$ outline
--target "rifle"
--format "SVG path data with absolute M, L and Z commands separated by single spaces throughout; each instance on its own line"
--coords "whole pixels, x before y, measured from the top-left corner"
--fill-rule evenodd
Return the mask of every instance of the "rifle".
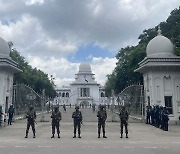
M 37 124 L 36 120 L 34 120 L 34 123 Z
M 82 126 L 84 126 L 83 122 L 82 121 L 80 122 Z

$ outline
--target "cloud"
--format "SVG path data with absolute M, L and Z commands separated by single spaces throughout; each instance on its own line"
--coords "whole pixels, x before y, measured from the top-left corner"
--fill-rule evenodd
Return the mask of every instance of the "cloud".
M 107 74 L 111 74 L 113 69 L 115 68 L 117 61 L 117 59 L 115 58 L 107 58 L 109 57 L 104 58 L 98 57 L 94 57 L 92 60 L 92 64 L 91 62 L 92 67 L 92 71 L 95 75 L 95 77 L 99 84 L 100 83 L 102 85 L 104 85 L 107 78 L 106 79 Z
M 74 78 L 74 75 L 77 71 L 80 62 L 73 63 L 68 60 L 76 56 L 82 46 L 97 46 L 106 49 L 101 52 L 106 50 L 115 54 L 119 49 L 128 45 L 135 45 L 138 41 L 137 39 L 139 34 L 144 30 L 155 26 L 162 21 L 165 21 L 171 11 L 179 6 L 179 0 L 135 0 L 87 0 L 14 0 L 0 0 L 0 36 L 7 41 L 14 41 L 14 46 L 29 62 L 32 66 L 41 69 L 47 73 L 55 75 L 57 84 L 60 85 L 71 82 Z M 86 54 L 88 55 L 82 54 L 90 60 L 92 69 L 96 75 L 97 81 L 102 84 L 105 82 L 105 77 L 107 73 L 111 73 L 115 66 L 115 58 L 110 57 L 104 58 L 98 57 L 93 54 Z
M 48 58 L 36 57 L 30 57 L 29 55 L 28 60 L 30 63 L 31 67 L 36 67 L 49 74 L 49 76 L 52 75 L 56 78 L 55 79 L 54 81 L 57 86 L 57 87 L 66 86 L 73 82 L 75 79 L 75 74 L 79 71 L 79 67 L 80 63 L 73 63 L 66 60 L 68 59 L 62 58 L 56 58 L 52 57 Z M 114 68 L 117 61 L 115 58 L 104 58 L 104 59 L 100 57 L 96 58 L 94 57 L 91 61 L 92 72 L 96 75 L 95 76 L 96 81 L 102 85 L 104 85 L 106 79 L 106 75 L 111 73 Z
M 35 46 L 41 50 L 47 51 L 37 45 L 39 42 L 43 44 L 49 43 L 47 39 L 51 41 L 58 46 L 57 47 L 65 46 L 72 51 L 76 52 L 78 47 L 84 44 L 94 44 L 104 48 L 109 48 L 109 50 L 117 50 L 124 46 L 133 44 L 137 42 L 138 35 L 145 29 L 156 25 L 160 22 L 166 19 L 172 9 L 179 6 L 179 0 L 159 0 L 158 2 L 155 0 L 148 1 L 144 0 L 104 0 L 90 0 L 92 1 L 84 0 L 35 0 L 19 0 L 13 1 L 7 0 L 3 0 L 3 5 L 1 5 L 7 9 L 0 10 L 1 18 L 14 22 L 14 24 L 10 24 L 8 27 L 14 31 L 9 35 L 14 35 L 13 38 L 21 36 L 22 37 L 21 33 L 18 36 L 17 32 L 22 32 L 30 36 L 30 38 Z M 31 46 L 32 42 L 26 44 L 27 40 L 26 38 L 21 44 L 17 43 L 17 47 L 23 44 L 23 46 Z M 24 24 L 30 27 L 24 31 L 22 28 Z M 42 30 L 36 30 L 36 26 L 40 27 Z M 32 20 L 36 20 L 37 26 L 34 22 L 29 22 Z M 31 39 L 34 34 L 37 39 Z M 71 54 L 71 52 L 67 53 L 63 52 L 64 55 Z M 33 52 L 33 51 L 27 50 L 26 52 Z M 40 41 L 36 43 L 38 38 Z M 34 33 L 31 31 L 35 29 Z M 20 40 L 24 40 L 24 38 Z M 34 51 L 33 45 L 32 46 Z
M 28 5 L 35 5 L 39 4 L 40 5 L 44 3 L 44 0 L 24 0 L 25 4 Z
M 67 59 L 63 58 L 47 57 L 46 58 L 42 57 L 38 57 L 28 56 L 28 60 L 33 68 L 37 67 L 39 69 L 45 72 L 50 75 L 54 75 L 52 76 L 56 78 L 55 79 L 54 81 L 58 88 L 59 87 L 65 85 L 69 85 L 69 83 L 70 83 L 74 80 L 75 74 L 76 73 L 78 72 L 79 63 L 70 63 Z
M 132 42 L 135 43 L 139 34 L 146 28 L 153 26 L 166 19 L 169 14 L 171 10 L 178 6 L 178 0 L 168 0 L 164 1 L 164 0 L 157 1 L 153 0 L 149 1 L 143 0 L 138 0 L 134 1 L 130 0 L 99 0 L 101 1 L 94 0 L 90 1 L 84 0 L 76 0 L 72 1 L 64 0 L 56 0 L 52 1 L 48 1 L 44 3 L 43 8 L 39 7 L 30 8 L 31 15 L 36 17 L 39 19 L 42 26 L 45 31 L 47 31 L 50 36 L 56 39 L 63 38 L 64 41 L 71 41 L 82 44 L 89 43 L 95 44 L 101 47 L 108 48 L 113 50 L 117 50 L 121 46 L 131 45 Z
M 62 56 L 67 56 L 70 54 L 75 53 L 76 50 L 77 52 L 78 46 L 73 42 L 71 42 L 71 40 L 64 42 L 63 39 L 56 39 L 50 38 L 42 28 L 37 18 L 33 18 L 33 17 L 27 14 L 25 14 L 21 16 L 21 17 L 17 22 L 7 21 L 8 23 L 9 24 L 5 25 L 1 23 L 0 26 L 0 31 L 1 37 L 6 39 L 6 41 L 13 41 L 15 45 L 16 48 L 25 56 L 29 55 L 29 54 L 38 56 L 42 55 L 47 56 L 57 56 L 55 55 Z

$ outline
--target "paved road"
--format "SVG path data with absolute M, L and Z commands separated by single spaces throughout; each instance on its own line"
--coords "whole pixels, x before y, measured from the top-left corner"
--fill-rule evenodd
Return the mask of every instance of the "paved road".
M 61 123 L 61 139 L 56 138 L 51 140 L 51 132 L 50 119 L 48 114 L 46 114 L 45 119 L 50 122 L 39 122 L 36 126 L 37 132 L 37 138 L 33 139 L 31 130 L 28 139 L 24 138 L 26 126 L 25 120 L 16 121 L 12 126 L 8 126 L 5 128 L 0 129 L 0 154 L 53 154 L 57 153 L 66 154 L 96 154 L 94 153 L 103 154 L 163 154 L 180 154 L 180 126 L 170 126 L 170 131 L 166 132 L 151 126 L 144 124 L 140 123 L 136 123 L 132 121 L 129 126 L 129 139 L 123 138 L 124 139 L 119 138 L 119 122 L 107 122 L 106 127 L 107 135 L 107 139 L 100 138 L 99 140 L 97 137 L 97 122 L 93 122 L 96 118 L 96 114 L 92 115 L 89 109 L 82 110 L 84 117 L 84 126 L 82 126 L 82 139 L 75 138 L 77 139 L 72 139 L 73 133 L 72 134 L 73 128 L 71 116 L 72 110 L 70 110 L 66 113 L 63 113 L 63 119 Z M 40 117 L 36 120 L 40 121 Z

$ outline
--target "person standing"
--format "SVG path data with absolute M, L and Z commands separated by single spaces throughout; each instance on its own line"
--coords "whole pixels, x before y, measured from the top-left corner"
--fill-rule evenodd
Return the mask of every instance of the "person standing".
M 98 122 L 98 138 L 100 138 L 101 130 L 101 126 L 102 128 L 103 134 L 103 138 L 107 138 L 105 135 L 105 122 L 107 118 L 107 114 L 104 106 L 102 105 L 99 106 L 99 111 L 97 112 Z
M 12 125 L 12 121 L 14 114 L 14 108 L 12 104 L 11 104 L 8 110 L 8 125 Z
M 92 104 L 92 110 L 94 114 L 96 108 L 95 104 Z
M 33 134 L 33 138 L 35 138 L 36 137 L 35 132 L 35 126 L 36 112 L 34 110 L 33 106 L 30 106 L 26 115 L 27 121 L 27 125 L 26 134 L 25 138 L 28 138 L 28 134 L 30 126 L 32 127 Z
M 1 104 L 0 107 L 0 126 L 2 125 L 2 121 L 3 117 L 2 119 L 3 115 L 3 110 Z
M 122 106 L 122 108 L 119 114 L 120 120 L 120 132 L 121 134 L 120 138 L 123 138 L 123 125 L 125 128 L 126 138 L 128 138 L 128 123 L 129 115 L 128 111 L 127 111 L 125 106 Z
M 163 125 L 162 123 L 162 128 L 164 131 L 168 131 L 168 125 L 169 117 L 169 113 L 166 107 L 165 108 L 164 106 L 162 115 L 162 119 L 163 123 L 162 121 Z
M 65 113 L 66 113 L 66 106 L 67 105 L 63 104 L 63 108 Z
M 151 110 L 151 106 L 147 106 L 146 109 L 146 124 L 150 124 L 151 123 L 150 120 L 151 122 L 150 118 Z
M 73 138 L 76 138 L 76 130 L 78 127 L 78 138 L 81 138 L 81 128 L 82 118 L 82 114 L 80 110 L 79 112 L 79 106 L 77 106 L 76 105 L 75 110 L 72 115 L 72 116 L 74 123 L 74 134 Z
M 55 131 L 55 127 L 57 130 L 58 138 L 60 138 L 60 131 L 59 126 L 60 128 L 60 122 L 62 118 L 61 113 L 59 110 L 59 108 L 60 107 L 56 106 L 54 107 L 54 111 L 53 111 L 51 116 L 52 120 L 52 137 L 50 138 L 54 138 Z

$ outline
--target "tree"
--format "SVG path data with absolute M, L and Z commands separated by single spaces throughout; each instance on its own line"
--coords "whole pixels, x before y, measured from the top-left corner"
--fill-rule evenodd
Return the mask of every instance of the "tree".
M 157 34 L 158 26 L 160 25 L 162 33 L 165 36 L 171 40 L 175 46 L 175 54 L 180 56 L 180 6 L 178 9 L 174 9 L 171 13 L 170 15 L 165 22 L 162 22 L 158 25 L 153 28 L 148 29 L 143 31 L 143 34 L 140 34 L 138 38 L 139 42 L 137 46 L 128 46 L 124 48 L 120 48 L 122 49 L 116 54 L 116 57 L 118 61 L 115 68 L 112 73 L 112 74 L 107 75 L 107 80 L 105 84 L 105 89 L 108 94 L 110 93 L 113 88 L 116 94 L 120 92 L 126 87 L 131 84 L 135 83 L 139 83 L 143 84 L 143 78 L 142 74 L 133 71 L 138 67 L 138 63 L 144 59 L 146 55 L 146 47 L 150 40 L 154 38 Z
M 20 55 L 15 49 L 12 49 L 10 55 L 11 58 L 16 62 L 17 62 L 19 67 L 23 72 L 18 73 L 14 75 L 14 84 L 22 83 L 26 85 L 28 85 L 32 88 L 38 93 L 42 93 L 42 90 L 45 89 L 46 95 L 49 97 L 54 98 L 56 96 L 56 92 L 54 86 L 54 84 L 49 80 L 48 75 L 49 74 L 46 74 L 40 70 L 39 70 L 36 68 L 33 69 L 28 63 L 25 59 L 25 58 Z

